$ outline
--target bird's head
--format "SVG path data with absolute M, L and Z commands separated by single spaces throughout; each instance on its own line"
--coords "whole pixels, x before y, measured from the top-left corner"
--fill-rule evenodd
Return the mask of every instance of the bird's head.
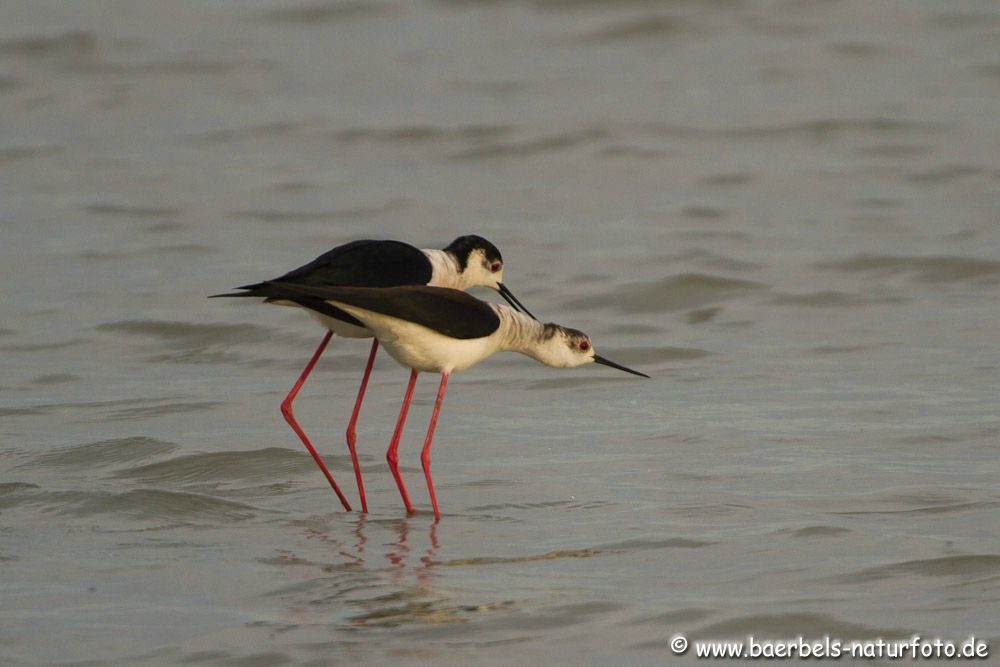
M 470 287 L 475 286 L 484 286 L 499 291 L 502 284 L 504 264 L 502 256 L 498 248 L 485 238 L 475 235 L 467 235 L 456 238 L 444 251 L 454 257 L 465 284 Z
M 589 363 L 596 363 L 609 366 L 626 372 L 648 378 L 649 376 L 618 364 L 596 354 L 589 336 L 581 331 L 556 324 L 549 323 L 545 324 L 540 344 L 528 354 L 540 362 L 553 367 L 565 368 L 578 366 Z
M 461 288 L 466 289 L 470 287 L 482 286 L 498 291 L 510 305 L 519 311 L 535 318 L 503 283 L 504 265 L 502 256 L 498 248 L 488 240 L 478 235 L 467 235 L 456 238 L 444 251 L 452 256 L 457 263 L 461 279 Z

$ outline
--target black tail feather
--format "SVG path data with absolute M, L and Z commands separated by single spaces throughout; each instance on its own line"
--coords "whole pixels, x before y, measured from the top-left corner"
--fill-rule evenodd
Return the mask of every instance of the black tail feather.
M 267 297 L 271 295 L 267 293 L 268 282 L 262 282 L 248 285 L 240 286 L 235 289 L 244 291 L 209 295 L 208 298 L 229 297 Z
M 237 288 L 246 291 L 209 295 L 208 298 L 229 297 L 252 297 L 263 298 L 267 301 L 284 301 L 291 302 L 303 307 L 344 322 L 364 328 L 364 324 L 344 311 L 319 298 L 307 296 L 275 284 L 271 282 L 262 282 Z

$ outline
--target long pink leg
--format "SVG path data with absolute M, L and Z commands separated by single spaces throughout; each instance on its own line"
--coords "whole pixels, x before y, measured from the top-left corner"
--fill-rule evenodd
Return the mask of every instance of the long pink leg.
M 318 465 L 341 502 L 346 511 L 352 511 L 349 502 L 339 488 L 325 464 L 295 419 L 292 408 L 292 403 L 310 373 L 329 342 L 333 332 L 328 331 L 309 362 L 287 396 L 281 403 L 281 411 L 289 426 L 293 429 Z
M 421 460 L 435 517 L 435 524 L 440 520 L 440 514 L 430 471 L 430 449 L 439 413 L 446 389 L 449 376 L 447 373 L 442 373 L 441 381 L 421 455 Z
M 399 417 L 386 457 L 392 474 L 396 482 L 408 513 L 413 513 L 413 508 L 398 467 L 398 447 L 409 406 L 417 379 L 418 371 L 412 368 L 410 379 L 402 405 Z
M 362 512 L 368 512 L 361 471 L 356 451 L 356 424 L 378 347 L 378 339 L 374 338 L 363 378 L 357 396 L 353 412 L 346 433 L 346 437 L 352 460 L 359 490 Z

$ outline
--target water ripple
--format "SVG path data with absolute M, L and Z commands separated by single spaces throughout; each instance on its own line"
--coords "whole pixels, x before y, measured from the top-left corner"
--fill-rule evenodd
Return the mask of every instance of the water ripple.
M 135 479 L 147 484 L 179 484 L 209 481 L 228 481 L 271 480 L 276 477 L 294 475 L 312 467 L 309 458 L 289 449 L 272 447 L 256 450 L 187 454 L 163 461 L 142 465 L 118 472 L 115 477 Z
M 62 447 L 39 456 L 24 466 L 27 467 L 69 467 L 73 468 L 86 467 L 99 467 L 130 462 L 168 454 L 178 449 L 180 445 L 147 437 L 136 436 L 134 437 L 118 438 Z
M 863 569 L 851 574 L 839 576 L 834 579 L 842 583 L 866 583 L 906 575 L 918 575 L 928 577 L 978 578 L 984 576 L 995 577 L 1000 570 L 1000 554 L 975 554 L 903 561 L 887 565 Z
M 667 277 L 658 281 L 629 283 L 618 289 L 599 295 L 578 299 L 568 304 L 570 308 L 605 307 L 628 313 L 650 313 L 697 308 L 743 294 L 767 289 L 762 283 L 710 274 L 698 273 L 686 273 Z
M 872 273 L 882 275 L 905 274 L 913 275 L 919 281 L 929 283 L 949 283 L 964 282 L 974 284 L 1000 284 L 1000 261 L 967 257 L 942 255 L 934 256 L 902 256 L 861 254 L 851 258 L 817 263 L 817 268 L 834 270 L 849 273 Z
M 726 638 L 747 636 L 751 634 L 760 638 L 786 638 L 798 636 L 809 637 L 818 637 L 829 636 L 844 640 L 858 639 L 862 640 L 874 637 L 910 637 L 914 634 L 910 629 L 881 627 L 845 621 L 829 614 L 803 612 L 803 613 L 769 614 L 750 614 L 708 625 L 697 630 L 697 637 L 718 638 Z M 659 646 L 658 642 L 645 645 L 647 647 Z

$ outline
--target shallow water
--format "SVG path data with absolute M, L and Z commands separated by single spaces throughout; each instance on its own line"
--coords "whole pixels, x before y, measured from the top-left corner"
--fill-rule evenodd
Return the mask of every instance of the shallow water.
M 750 1 L 130 2 L 38 0 L 4 7 L 0 31 L 0 259 L 9 285 L 0 330 L 0 629 L 0 662 L 7 664 L 469 664 L 667 664 L 670 637 L 935 637 L 1000 641 L 998 298 L 1000 294 L 1000 7 L 991 2 Z M 354 237 L 398 238 L 437 248 L 463 233 L 482 233 L 504 250 L 507 282 L 536 315 L 590 332 L 600 353 L 653 375 L 648 381 L 600 367 L 558 371 L 512 355 L 498 356 L 452 379 L 435 439 L 434 471 L 444 518 L 434 527 L 417 459 L 437 383 L 422 377 L 401 451 L 417 514 L 406 517 L 383 459 L 407 373 L 380 356 L 358 428 L 371 514 L 344 513 L 276 408 L 322 335 L 308 318 L 291 310 L 204 299 L 205 295 L 278 274 Z M 297 402 L 297 414 L 354 500 L 343 433 L 368 348 L 363 341 L 335 340 Z

